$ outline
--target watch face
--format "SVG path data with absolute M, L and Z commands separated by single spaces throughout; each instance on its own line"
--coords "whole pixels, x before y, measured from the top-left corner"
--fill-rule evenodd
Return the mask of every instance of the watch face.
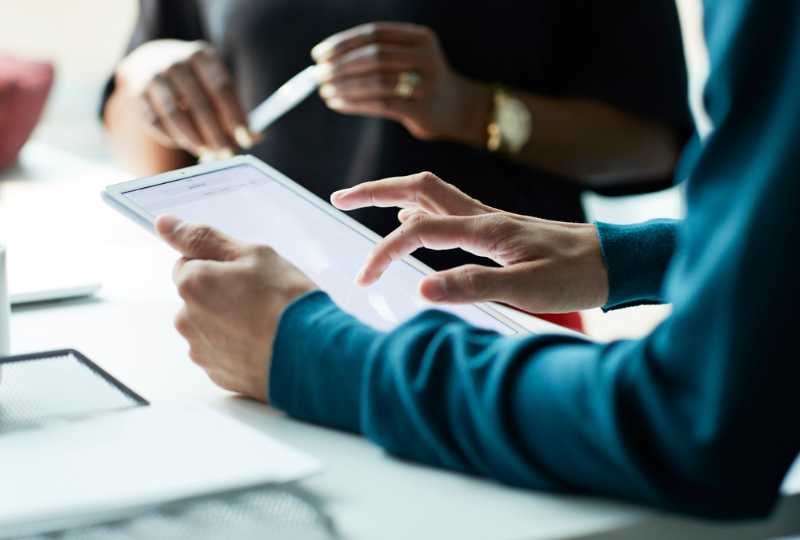
M 509 96 L 497 111 L 497 122 L 501 129 L 503 141 L 507 141 L 509 147 L 517 150 L 526 143 L 531 131 L 531 118 L 530 113 L 527 108 L 522 102 L 515 98 Z

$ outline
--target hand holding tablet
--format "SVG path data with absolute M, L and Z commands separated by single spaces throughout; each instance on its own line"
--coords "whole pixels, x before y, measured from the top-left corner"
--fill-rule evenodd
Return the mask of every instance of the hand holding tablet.
M 252 156 L 241 156 L 221 162 L 206 164 L 106 188 L 102 197 L 112 206 L 153 233 L 155 227 L 162 238 L 181 253 L 173 277 L 186 304 L 176 318 L 176 328 L 190 343 L 190 356 L 219 386 L 265 401 L 272 345 L 280 315 L 292 301 L 317 287 L 328 293 L 340 308 L 378 330 L 390 330 L 433 305 L 417 295 L 419 280 L 432 271 L 411 257 L 388 268 L 380 281 L 364 289 L 353 282 L 366 256 L 381 238 Z M 453 305 L 443 307 L 477 326 L 511 335 L 524 330 L 487 306 Z
M 268 247 L 234 239 L 206 225 L 183 221 L 172 216 L 160 216 L 155 223 L 156 231 L 171 246 L 184 255 L 175 265 L 173 279 L 185 304 L 175 318 L 175 326 L 190 344 L 189 357 L 207 372 L 212 381 L 222 388 L 262 400 L 267 397 L 267 381 L 273 341 L 280 315 L 294 300 L 317 288 L 306 276 Z
M 382 238 L 252 156 L 239 156 L 223 161 L 201 165 L 108 187 L 102 194 L 107 203 L 151 232 L 156 216 L 169 214 L 185 220 L 209 225 L 234 238 L 268 246 L 296 267 L 334 300 L 338 307 L 378 330 L 390 330 L 424 310 L 433 307 L 451 312 L 476 326 L 494 330 L 508 336 L 523 329 L 486 305 L 434 305 L 420 297 L 417 291 L 420 280 L 432 270 L 410 257 L 388 268 L 380 281 L 366 288 L 356 286 L 354 280 L 366 257 Z

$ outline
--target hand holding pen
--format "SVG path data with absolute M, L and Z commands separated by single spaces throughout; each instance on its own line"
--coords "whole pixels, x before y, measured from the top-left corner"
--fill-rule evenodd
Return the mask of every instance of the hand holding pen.
M 382 117 L 402 123 L 414 137 L 422 140 L 445 139 L 461 141 L 466 133 L 478 132 L 480 141 L 485 137 L 485 120 L 491 97 L 490 86 L 463 77 L 452 69 L 433 30 L 419 25 L 391 22 L 381 22 L 361 25 L 329 37 L 312 50 L 312 56 L 318 65 L 319 93 L 330 109 L 345 114 Z
M 116 84 L 135 97 L 141 108 L 143 125 L 151 137 L 167 148 L 180 148 L 204 160 L 222 159 L 234 155 L 236 146 L 248 150 L 255 142 L 234 84 L 226 68 L 212 46 L 204 41 L 155 40 L 140 46 L 120 63 L 116 76 Z

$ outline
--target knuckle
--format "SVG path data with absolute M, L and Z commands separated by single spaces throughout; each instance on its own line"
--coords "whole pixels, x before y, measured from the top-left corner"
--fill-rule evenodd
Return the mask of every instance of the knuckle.
M 382 45 L 373 43 L 367 47 L 367 54 L 373 61 L 377 63 L 381 63 L 385 62 L 388 58 L 389 53 L 386 48 Z
M 165 69 L 164 74 L 169 78 L 173 78 L 179 76 L 183 73 L 183 63 L 180 61 L 171 64 Z
M 464 267 L 461 273 L 461 277 L 464 284 L 469 291 L 480 297 L 484 297 L 490 290 L 490 282 L 487 275 L 483 272 L 481 267 L 474 265 L 469 265 Z
M 229 378 L 223 374 L 215 371 L 206 370 L 209 378 L 212 382 L 221 388 L 226 390 L 235 391 L 236 389 L 232 384 Z
M 381 29 L 379 25 L 375 23 L 367 23 L 364 28 L 364 35 L 369 39 L 373 41 L 378 40 L 381 34 Z
M 188 354 L 191 361 L 197 365 L 205 369 L 211 365 L 206 356 L 199 350 L 195 347 L 190 345 L 190 348 Z
M 379 53 L 379 45 L 375 43 L 371 43 L 363 47 L 363 55 L 370 58 L 374 60 Z
M 190 56 L 191 59 L 201 60 L 210 59 L 214 59 L 218 56 L 215 47 L 210 42 L 203 40 L 196 40 L 192 42 L 194 50 Z
M 505 236 L 511 234 L 517 234 L 520 224 L 515 215 L 503 212 L 504 213 L 499 213 L 491 214 L 495 219 L 488 221 L 493 224 L 495 231 L 498 236 Z
M 210 227 L 203 225 L 194 225 L 188 232 L 185 240 L 185 244 L 190 251 L 200 251 L 205 247 L 213 240 L 215 233 Z
M 422 191 L 431 191 L 439 188 L 445 183 L 440 178 L 431 172 L 426 171 L 416 174 L 414 180 L 417 188 Z
M 277 253 L 272 247 L 267 245 L 260 244 L 253 247 L 255 255 L 260 259 L 268 259 L 276 257 Z
M 149 85 L 150 88 L 154 88 L 163 87 L 168 85 L 167 70 L 164 70 L 153 75 L 152 79 Z
M 430 217 L 426 214 L 421 212 L 416 212 L 409 216 L 406 221 L 404 225 L 407 229 L 418 229 L 423 227 L 430 221 Z
M 502 213 L 497 213 L 493 214 L 484 214 L 476 217 L 474 221 L 476 226 L 475 232 L 477 239 L 484 241 L 488 250 L 493 254 L 497 253 L 508 238 L 514 236 L 516 223 L 509 215 Z
M 205 295 L 213 285 L 213 278 L 201 268 L 185 276 L 177 285 L 178 291 L 180 296 L 189 303 L 195 303 Z
M 202 43 L 198 45 L 198 47 L 189 57 L 189 61 L 193 63 L 201 62 L 212 57 L 211 54 L 210 47 L 207 46 L 207 44 Z
M 197 285 L 197 281 L 194 275 L 189 275 L 180 280 L 180 281 L 177 285 L 178 292 L 181 297 L 188 302 L 192 302 L 198 295 L 199 289 Z
M 174 318 L 174 325 L 177 330 L 181 335 L 185 337 L 191 333 L 192 325 L 189 317 L 185 310 L 181 310 Z

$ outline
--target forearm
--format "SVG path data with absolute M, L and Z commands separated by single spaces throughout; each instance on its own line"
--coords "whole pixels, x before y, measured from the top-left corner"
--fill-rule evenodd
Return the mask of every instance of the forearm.
M 659 507 L 717 517 L 747 517 L 767 514 L 776 497 L 779 483 L 794 454 L 783 452 L 774 461 L 763 456 L 784 430 L 757 422 L 771 409 L 758 405 L 763 396 L 731 381 L 705 388 L 703 382 L 727 354 L 701 333 L 669 343 L 667 328 L 648 340 L 604 345 L 564 336 L 534 336 L 511 339 L 473 328 L 447 313 L 428 311 L 388 333 L 376 332 L 337 309 L 323 292 L 303 296 L 285 311 L 275 342 L 269 396 L 275 406 L 305 420 L 359 432 L 398 456 L 462 472 L 482 475 L 525 488 L 599 493 L 651 504 Z M 747 429 L 728 422 L 723 403 L 738 409 L 737 395 L 747 404 Z M 714 445 L 709 446 L 703 428 L 709 424 L 716 429 Z M 746 376 L 745 360 L 736 371 Z M 694 324 L 706 317 L 698 309 Z M 691 343 L 695 354 L 685 354 Z
M 144 130 L 140 105 L 135 98 L 126 94 L 123 88 L 118 85 L 107 101 L 103 113 L 103 120 L 107 128 L 114 153 L 128 169 L 140 176 L 149 176 L 191 165 L 193 160 L 189 154 L 179 149 L 164 147 Z
M 595 187 L 650 180 L 659 180 L 672 173 L 682 150 L 682 141 L 679 128 L 668 123 L 647 118 L 595 100 L 574 98 L 551 98 L 515 90 L 515 95 L 524 102 L 532 116 L 532 133 L 526 145 L 517 154 L 506 157 L 529 166 L 571 179 L 583 185 Z M 452 139 L 482 149 L 486 147 L 487 134 L 486 129 L 492 92 L 488 85 L 464 79 L 465 94 L 463 110 L 467 112 L 460 128 L 450 135 Z
M 667 297 L 673 301 L 674 313 L 643 340 L 599 344 L 558 336 L 503 337 L 471 328 L 451 316 L 429 311 L 387 334 L 342 341 L 336 351 L 326 347 L 325 334 L 314 333 L 317 350 L 278 348 L 283 330 L 279 327 L 273 365 L 298 362 L 293 377 L 325 372 L 325 366 L 346 360 L 361 376 L 357 412 L 361 431 L 393 453 L 438 465 L 491 476 L 516 485 L 611 494 L 667 508 L 716 517 L 766 516 L 778 497 L 781 482 L 798 453 L 800 434 L 791 424 L 800 414 L 796 331 L 800 290 L 795 285 L 800 252 L 784 232 L 796 213 L 798 160 L 800 55 L 797 9 L 750 0 L 734 3 L 706 2 L 706 24 L 712 69 L 705 96 L 714 131 L 694 149 L 689 188 L 689 217 L 666 282 Z M 306 297 L 289 308 L 281 324 L 295 325 L 295 335 L 300 335 L 307 315 L 323 308 Z M 329 378 L 318 387 L 329 394 L 344 386 Z M 320 324 L 315 330 L 359 324 L 340 317 L 336 325 Z M 325 317 L 338 317 L 335 308 Z

